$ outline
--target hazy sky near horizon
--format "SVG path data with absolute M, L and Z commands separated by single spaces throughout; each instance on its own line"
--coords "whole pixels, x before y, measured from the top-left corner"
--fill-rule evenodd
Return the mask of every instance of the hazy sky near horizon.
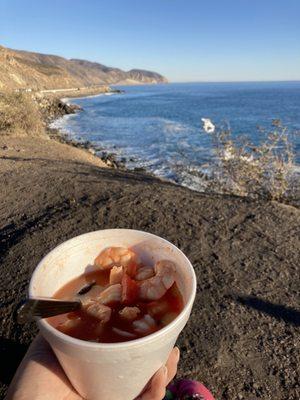
M 171 81 L 232 81 L 255 80 L 300 80 L 300 0 L 120 0 L 0 0 L 0 44 L 7 47 L 60 55 L 69 58 L 81 58 L 128 70 L 132 68 L 139 68 L 152 70 L 162 73 Z

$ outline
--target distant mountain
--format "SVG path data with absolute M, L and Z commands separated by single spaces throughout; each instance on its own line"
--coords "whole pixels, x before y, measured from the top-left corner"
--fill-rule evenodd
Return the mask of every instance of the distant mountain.
M 109 84 L 115 84 L 119 83 L 126 84 L 153 83 L 166 83 L 167 79 L 158 73 L 144 70 L 134 69 L 127 72 L 117 68 L 108 67 L 99 63 L 76 59 L 68 59 L 58 56 L 11 49 L 0 46 L 0 89 L 11 88 L 53 89 L 62 88 L 85 87 L 94 85 Z
M 127 72 L 131 80 L 132 79 L 141 82 L 147 83 L 151 82 L 152 83 L 161 82 L 161 78 L 165 83 L 167 80 L 159 74 L 158 73 L 145 70 L 137 69 L 133 69 Z

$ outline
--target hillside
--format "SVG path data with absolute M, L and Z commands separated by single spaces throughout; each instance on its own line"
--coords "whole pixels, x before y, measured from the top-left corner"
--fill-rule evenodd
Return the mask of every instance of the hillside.
M 136 69 L 131 70 L 127 72 L 117 68 L 108 67 L 99 63 L 75 59 L 68 59 L 58 56 L 10 49 L 0 46 L 0 90 L 22 88 L 47 89 L 85 87 L 94 85 L 109 84 L 115 84 L 120 82 L 135 83 L 160 83 L 167 82 L 166 78 L 159 74 L 154 72 Z

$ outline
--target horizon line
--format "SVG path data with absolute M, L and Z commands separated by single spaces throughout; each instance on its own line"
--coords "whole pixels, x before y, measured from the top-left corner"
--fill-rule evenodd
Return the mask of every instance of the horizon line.
M 295 82 L 300 83 L 300 78 L 298 79 L 284 79 L 256 80 L 252 79 L 248 80 L 227 80 L 229 81 L 223 80 L 202 80 L 196 81 L 198 80 L 188 81 L 171 81 L 171 80 L 167 83 L 165 84 L 172 83 L 199 83 L 266 83 L 264 82 L 269 83 L 275 82 L 273 83 L 286 82 Z

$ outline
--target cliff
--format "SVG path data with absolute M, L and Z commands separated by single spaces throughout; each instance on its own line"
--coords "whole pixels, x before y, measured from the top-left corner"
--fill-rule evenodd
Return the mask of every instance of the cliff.
M 156 72 L 134 69 L 127 72 L 120 69 L 106 66 L 99 63 L 76 59 L 68 59 L 54 55 L 50 55 L 11 49 L 0 46 L 0 89 L 15 89 L 19 88 L 44 89 L 70 88 L 83 87 L 106 84 L 115 84 L 123 82 L 132 83 L 161 83 L 168 82 L 166 78 Z

